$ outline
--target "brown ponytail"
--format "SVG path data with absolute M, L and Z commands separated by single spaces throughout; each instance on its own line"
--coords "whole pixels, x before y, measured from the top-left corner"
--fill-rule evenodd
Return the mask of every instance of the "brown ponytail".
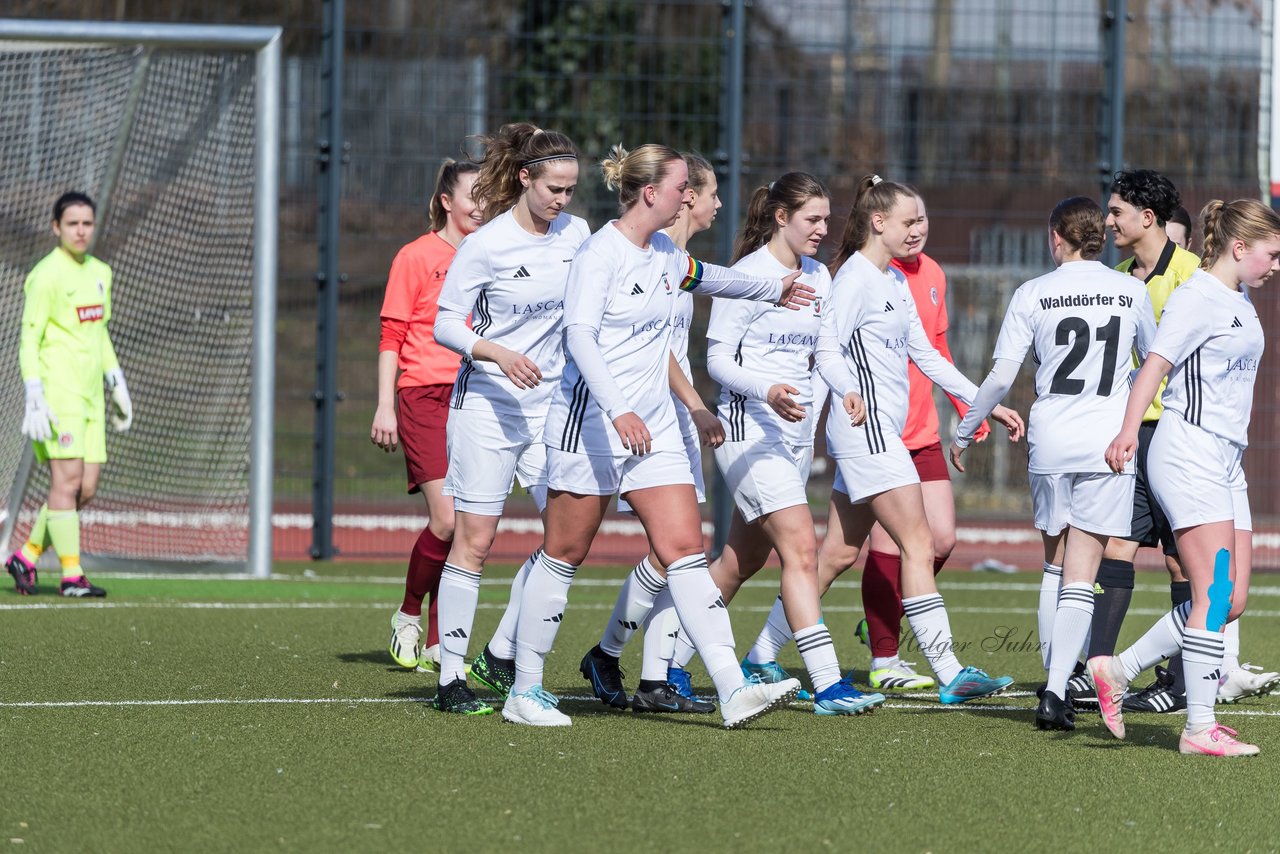
M 487 222 L 513 207 L 525 190 L 518 177 L 522 169 L 528 169 L 529 177 L 538 178 L 549 163 L 557 160 L 576 159 L 580 156 L 575 145 L 567 136 L 558 132 L 542 130 L 529 122 L 503 125 L 495 134 L 473 137 L 482 143 L 485 151 L 479 160 L 479 175 L 472 191 L 472 198 L 483 207 L 483 219 Z
M 812 198 L 830 198 L 827 189 L 816 177 L 804 172 L 788 172 L 767 186 L 758 187 L 751 196 L 744 226 L 735 243 L 733 261 L 737 261 L 768 243 L 777 228 L 776 213 L 781 210 L 788 216 L 792 215 Z
M 830 269 L 833 276 L 855 252 L 864 248 L 870 238 L 872 214 L 888 214 L 901 197 L 914 197 L 915 193 L 904 185 L 882 180 L 878 175 L 869 175 L 861 179 L 836 255 Z
M 431 231 L 442 231 L 446 227 L 448 213 L 445 209 L 441 200 L 442 195 L 453 197 L 456 191 L 459 177 L 464 174 L 479 173 L 479 166 L 471 162 L 460 162 L 447 158 L 438 170 L 434 192 L 429 203 L 428 211 Z
M 1090 198 L 1076 196 L 1066 199 L 1057 204 L 1049 217 L 1049 227 L 1086 260 L 1094 260 L 1100 255 L 1105 243 L 1105 215 L 1100 206 Z

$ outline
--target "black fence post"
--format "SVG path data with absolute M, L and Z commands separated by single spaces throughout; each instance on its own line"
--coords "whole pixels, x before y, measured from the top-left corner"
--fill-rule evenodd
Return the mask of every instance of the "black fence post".
M 323 5 L 321 138 L 318 142 L 317 161 L 321 178 L 318 236 L 319 269 L 316 276 L 318 288 L 317 314 L 315 416 L 312 506 L 313 524 L 310 554 L 313 559 L 328 560 L 336 553 L 333 540 L 334 488 L 334 464 L 336 437 L 336 405 L 343 398 L 337 388 L 338 296 L 343 277 L 339 270 L 339 253 L 342 182 L 342 165 L 346 162 L 348 145 L 343 140 L 343 109 L 345 30 L 345 0 L 325 0 Z

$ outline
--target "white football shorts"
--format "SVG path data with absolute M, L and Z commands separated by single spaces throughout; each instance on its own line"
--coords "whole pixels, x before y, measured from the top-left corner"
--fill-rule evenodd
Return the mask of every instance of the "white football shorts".
M 1165 410 L 1152 437 L 1147 460 L 1147 479 L 1152 491 L 1175 531 L 1201 524 L 1231 520 L 1237 530 L 1252 530 L 1252 526 L 1246 479 L 1242 464 L 1243 448 L 1187 422 L 1176 412 Z
M 715 450 L 715 459 L 743 518 L 748 523 L 775 511 L 808 503 L 807 484 L 813 457 L 813 446 L 791 445 L 782 441 L 760 438 L 737 442 L 726 442 Z
M 887 437 L 886 450 L 873 455 L 853 457 L 840 457 L 835 459 L 837 470 L 832 489 L 847 494 L 853 504 L 865 503 L 878 494 L 900 487 L 920 483 L 919 473 L 909 452 L 898 436 Z
M 1035 527 L 1049 536 L 1056 536 L 1069 526 L 1083 532 L 1125 538 L 1130 536 L 1136 478 L 1132 472 L 1121 474 L 1109 473 L 1057 473 L 1029 475 Z
M 515 479 L 534 497 L 540 511 L 545 508 L 547 475 L 546 448 L 543 442 L 544 419 L 497 418 L 493 414 L 476 410 L 450 409 L 447 425 L 448 467 L 442 494 L 453 496 L 455 510 L 489 516 L 501 516 L 506 498 Z

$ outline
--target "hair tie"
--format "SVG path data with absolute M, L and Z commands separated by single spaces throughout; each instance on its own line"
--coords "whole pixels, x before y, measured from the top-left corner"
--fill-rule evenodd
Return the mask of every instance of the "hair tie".
M 884 180 L 878 175 L 873 175 L 871 179 L 872 187 L 882 182 Z
M 776 182 L 770 182 L 767 187 L 767 191 L 771 192 L 773 189 Z
M 555 160 L 566 159 L 577 159 L 576 155 L 572 154 L 559 153 L 536 158 L 526 161 L 522 164 L 521 168 L 527 168 L 534 165 Z

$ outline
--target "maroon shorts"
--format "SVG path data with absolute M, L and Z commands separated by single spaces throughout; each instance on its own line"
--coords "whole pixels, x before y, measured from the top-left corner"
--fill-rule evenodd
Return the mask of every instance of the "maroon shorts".
M 909 452 L 922 482 L 939 481 L 950 481 L 949 472 L 940 442 L 926 446 Z
M 408 493 L 420 492 L 420 485 L 431 481 L 444 479 L 448 465 L 446 431 L 452 387 L 451 383 L 434 385 L 402 388 L 397 393 L 397 415 L 399 436 L 406 464 L 408 479 Z

